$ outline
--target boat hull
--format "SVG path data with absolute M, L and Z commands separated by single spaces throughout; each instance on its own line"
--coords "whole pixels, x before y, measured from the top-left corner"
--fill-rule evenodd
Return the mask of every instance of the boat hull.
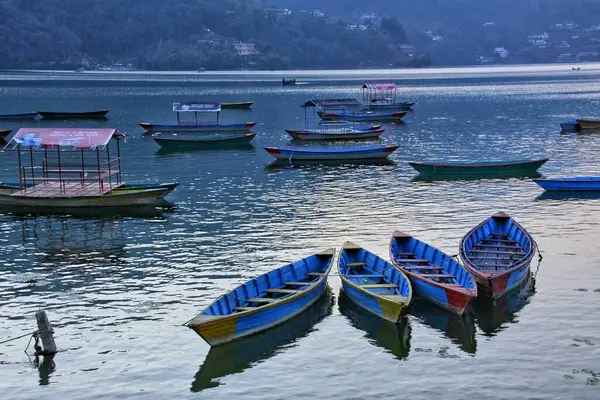
M 247 146 L 256 135 L 255 133 L 226 138 L 222 138 L 203 140 L 191 140 L 175 138 L 168 138 L 154 137 L 155 142 L 165 149 L 202 149 L 223 148 L 241 146 Z
M 18 185 L 4 184 L 0 184 L 0 207 L 29 207 L 33 209 L 37 207 L 46 209 L 57 208 L 75 208 L 108 207 L 147 206 L 155 205 L 157 201 L 163 198 L 169 193 L 174 190 L 177 184 L 143 185 L 123 185 L 106 194 L 97 196 L 47 197 L 29 197 L 25 195 L 18 195 L 20 189 Z
M 306 130 L 302 131 L 298 130 L 285 130 L 293 139 L 308 140 L 355 140 L 377 138 L 385 131 L 383 129 L 354 131 L 345 131 L 341 129 L 339 130 L 332 130 L 314 131 Z
M 569 122 L 565 123 L 562 123 L 560 124 L 562 133 L 563 132 L 576 132 L 581 130 L 581 126 L 576 122 Z
M 279 148 L 265 147 L 266 151 L 278 160 L 304 160 L 311 161 L 334 160 L 354 160 L 377 159 L 385 159 L 396 150 L 399 146 L 375 146 L 368 148 L 363 148 L 345 149 L 342 151 L 316 151 L 288 148 Z
M 600 176 L 598 177 L 589 177 L 567 178 L 556 178 L 538 179 L 534 179 L 534 182 L 547 191 L 555 192 L 578 191 L 600 191 Z
M 471 175 L 492 175 L 496 174 L 500 175 L 509 174 L 534 174 L 549 158 L 542 158 L 544 159 L 518 161 L 512 162 L 469 163 L 462 164 L 458 163 L 432 163 L 408 162 L 412 167 L 422 175 L 448 175 L 452 176 Z
M 42 111 L 38 111 L 38 114 L 44 119 L 60 120 L 71 119 L 106 119 L 106 115 L 110 110 L 96 110 L 98 111 L 76 112 L 60 112 Z
M 248 122 L 250 123 L 230 124 L 159 124 L 139 123 L 140 126 L 150 133 L 157 132 L 235 132 L 242 132 L 249 131 L 257 122 Z
M 5 141 L 8 136 L 9 136 L 12 131 L 13 130 L 7 129 L 9 130 L 0 130 L 0 141 Z
M 579 126 L 581 130 L 585 130 L 589 129 L 598 130 L 600 129 L 600 120 L 595 120 L 577 119 L 576 121 Z
M 368 109 L 373 111 L 392 110 L 401 110 L 403 111 L 412 109 L 415 103 L 413 102 L 398 102 L 400 103 L 382 104 L 376 104 L 376 103 L 368 105 Z
M 232 102 L 228 103 L 221 103 L 221 108 L 224 109 L 250 109 L 254 102 Z
M 28 113 L 12 114 L 0 114 L 0 120 L 33 120 L 37 119 L 39 114 L 36 112 L 32 113 Z
M 334 121 L 338 120 L 353 121 L 400 121 L 407 113 L 407 111 L 395 112 L 388 113 L 378 112 L 370 112 L 362 113 L 364 112 L 350 113 L 337 113 L 318 111 L 317 113 L 321 119 L 325 120 Z

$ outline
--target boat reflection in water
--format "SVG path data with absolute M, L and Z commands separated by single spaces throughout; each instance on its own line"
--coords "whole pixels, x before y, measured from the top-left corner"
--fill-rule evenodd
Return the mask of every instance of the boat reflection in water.
M 518 172 L 507 172 L 505 173 L 480 173 L 469 175 L 454 175 L 432 174 L 420 174 L 412 178 L 410 182 L 422 182 L 455 181 L 471 181 L 487 179 L 516 179 L 525 180 L 539 178 L 543 175 L 537 172 L 526 173 Z
M 212 347 L 209 351 L 204 362 L 195 376 L 190 389 L 193 393 L 222 385 L 218 378 L 240 373 L 296 345 L 298 341 L 316 330 L 315 325 L 331 314 L 334 302 L 331 291 L 328 287 L 323 296 L 314 304 L 303 312 L 280 325 L 255 335 L 219 346 Z
M 479 299 L 474 303 L 474 308 L 477 324 L 486 336 L 492 337 L 507 328 L 507 326 L 518 322 L 517 317 L 519 312 L 524 306 L 530 302 L 531 298 L 535 292 L 535 277 L 530 273 L 528 277 L 520 287 L 494 301 L 485 298 Z
M 411 304 L 409 313 L 414 316 L 421 322 L 442 333 L 454 343 L 458 345 L 460 349 L 469 354 L 475 354 L 477 346 L 476 339 L 476 329 L 472 313 L 467 310 L 462 316 L 449 312 L 424 301 L 416 301 Z
M 408 318 L 404 317 L 399 324 L 395 324 L 367 312 L 354 303 L 341 289 L 338 298 L 340 312 L 349 319 L 351 325 L 355 328 L 366 332 L 366 337 L 371 344 L 382 348 L 388 351 L 400 360 L 406 359 L 409 355 L 410 349 L 411 330 Z
M 357 160 L 353 161 L 347 160 L 292 160 L 291 162 L 287 160 L 278 160 L 270 163 L 266 168 L 270 171 L 274 171 L 295 168 L 314 168 L 318 166 L 337 167 L 344 167 L 355 168 L 365 166 L 394 166 L 395 162 L 388 159 L 376 160 Z

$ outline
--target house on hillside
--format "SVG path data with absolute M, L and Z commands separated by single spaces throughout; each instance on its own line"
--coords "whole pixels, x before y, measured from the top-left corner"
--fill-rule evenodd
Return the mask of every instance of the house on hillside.
M 282 9 L 271 8 L 269 9 L 265 9 L 264 12 L 266 17 L 282 17 L 288 16 L 292 14 L 291 10 L 287 9 L 288 8 Z
M 415 52 L 415 49 L 413 45 L 411 44 L 400 44 L 398 47 L 404 54 L 410 57 L 414 56 Z
M 240 43 L 235 43 L 233 44 L 234 50 L 236 55 L 241 56 L 249 56 L 254 55 L 258 53 L 255 48 L 255 44 L 253 43 L 248 43 L 238 42 Z
M 504 59 L 508 57 L 509 53 L 507 49 L 503 47 L 496 47 L 494 50 L 494 54 L 496 54 L 499 58 Z

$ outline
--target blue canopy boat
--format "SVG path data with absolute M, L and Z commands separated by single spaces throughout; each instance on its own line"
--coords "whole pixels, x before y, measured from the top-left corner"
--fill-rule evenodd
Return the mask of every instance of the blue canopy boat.
M 275 326 L 291 318 L 305 310 L 322 296 L 327 286 L 327 277 L 331 269 L 336 250 L 332 248 L 288 264 L 257 277 L 239 286 L 216 300 L 196 317 L 186 324 L 212 346 L 216 346 L 254 334 Z
M 557 192 L 566 191 L 600 191 L 600 176 L 591 176 L 589 177 L 580 177 L 558 178 L 546 178 L 534 179 L 534 182 L 547 191 Z
M 390 246 L 390 256 L 392 263 L 409 277 L 413 288 L 417 295 L 434 304 L 460 315 L 465 311 L 471 301 L 477 297 L 477 288 L 474 279 L 461 264 L 440 250 L 407 234 L 395 231 L 392 235 Z
M 353 301 L 366 310 L 394 323 L 399 322 L 411 300 L 412 290 L 408 278 L 387 261 L 380 257 L 351 242 L 344 242 L 338 261 L 338 269 L 344 291 Z
M 375 159 L 382 159 L 386 158 L 400 146 L 366 146 L 364 147 L 342 148 L 285 148 L 263 147 L 266 151 L 278 160 L 354 160 Z
M 247 146 L 256 135 L 256 133 L 244 133 L 246 134 L 224 137 L 214 137 L 208 138 L 198 137 L 190 138 L 168 137 L 154 137 L 155 142 L 164 148 L 179 148 L 177 149 L 186 148 L 191 149 L 214 148 L 221 148 L 241 146 Z
M 140 123 L 138 124 L 149 133 L 164 132 L 245 132 L 250 130 L 257 122 L 235 123 L 223 124 L 219 123 L 219 117 L 221 110 L 221 104 L 217 102 L 205 102 L 193 102 L 173 103 L 173 109 L 177 114 L 177 124 L 162 124 Z M 216 113 L 216 123 L 206 123 L 198 122 L 198 113 Z M 195 119 L 193 122 L 182 122 L 180 118 L 180 113 L 194 113 Z
M 518 287 L 528 276 L 530 264 L 537 249 L 537 245 L 530 234 L 517 222 L 504 212 L 499 212 L 480 223 L 468 232 L 460 241 L 459 253 L 464 265 L 473 275 L 482 292 L 493 298 L 497 298 Z
M 39 114 L 36 112 L 32 112 L 28 113 L 6 114 L 0 114 L 0 120 L 34 120 L 38 118 Z

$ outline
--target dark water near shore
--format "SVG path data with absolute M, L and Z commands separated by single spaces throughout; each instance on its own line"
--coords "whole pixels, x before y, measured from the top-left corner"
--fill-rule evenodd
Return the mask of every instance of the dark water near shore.
M 559 122 L 579 116 L 600 117 L 600 68 L 593 64 L 587 70 L 518 68 L 408 72 L 305 73 L 294 76 L 312 84 L 282 88 L 280 74 L 0 74 L 0 114 L 41 109 L 111 109 L 108 122 L 16 124 L 0 122 L 0 129 L 30 126 L 114 126 L 129 135 L 123 148 L 125 182 L 177 182 L 181 184 L 168 198 L 177 208 L 152 215 L 139 210 L 119 216 L 66 217 L 0 215 L 0 341 L 35 329 L 34 311 L 45 308 L 54 326 L 59 351 L 53 362 L 35 368 L 23 352 L 27 338 L 0 346 L 0 399 L 53 398 L 208 398 L 212 399 L 359 398 L 464 399 L 468 398 L 591 399 L 600 397 L 600 196 L 546 196 L 530 179 L 416 182 L 408 160 L 491 160 L 551 157 L 539 172 L 549 176 L 600 175 L 600 134 L 559 134 Z M 273 330 L 230 346 L 212 349 L 183 324 L 223 292 L 256 275 L 313 252 L 352 240 L 385 257 L 392 230 L 407 231 L 454 255 L 463 233 L 498 209 L 510 213 L 532 233 L 545 257 L 540 265 L 532 264 L 533 277 L 519 292 L 493 306 L 481 302 L 463 319 L 417 302 L 402 325 L 390 326 L 359 311 L 340 291 L 339 276 L 330 276 L 328 294 L 305 314 Z M 381 79 L 400 82 L 399 97 L 418 102 L 403 124 L 387 126 L 380 143 L 400 144 L 389 165 L 314 165 L 274 167 L 262 146 L 290 144 L 284 129 L 304 127 L 304 112 L 298 105 L 311 98 L 358 96 L 362 82 Z M 144 136 L 137 122 L 172 122 L 171 102 L 201 98 L 222 101 L 256 101 L 252 111 L 228 111 L 222 113 L 223 121 L 258 121 L 253 148 L 235 150 L 162 153 L 152 139 Z M 17 181 L 16 158 L 7 152 L 0 153 L 0 181 Z

